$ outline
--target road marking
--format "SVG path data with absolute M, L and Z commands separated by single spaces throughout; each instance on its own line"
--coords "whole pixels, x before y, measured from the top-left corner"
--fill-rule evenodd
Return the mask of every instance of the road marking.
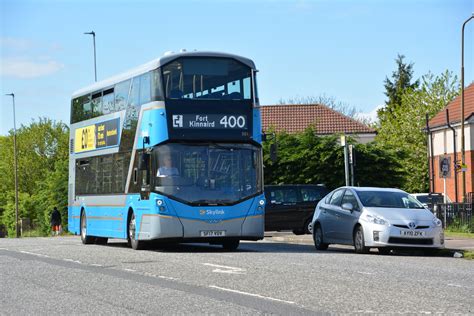
M 72 262 L 80 264 L 82 264 L 82 262 L 80 261 L 75 260 L 67 258 L 64 258 L 63 261 Z
M 446 284 L 449 286 L 453 287 L 457 287 L 462 288 L 463 286 L 462 285 L 454 284 Z
M 367 275 L 373 275 L 376 273 L 366 272 L 359 271 L 356 273 Z
M 41 257 L 49 258 L 49 256 L 47 255 L 36 253 L 25 251 L 20 251 L 21 253 L 28 254 L 36 256 Z
M 269 300 L 281 302 L 289 304 L 296 304 L 295 302 L 283 300 L 275 298 L 265 296 L 257 294 L 245 292 L 240 291 L 231 289 L 224 288 L 212 285 L 210 285 L 209 288 L 219 289 L 219 290 L 231 292 L 240 294 L 245 295 L 256 297 Z
M 131 272 L 136 272 L 136 270 L 125 268 L 123 268 L 123 270 Z
M 178 278 L 163 276 L 160 275 L 156 277 L 158 277 L 158 278 L 170 280 L 178 280 Z
M 97 267 L 102 267 L 102 265 L 93 263 L 89 265 Z
M 212 272 L 217 273 L 236 274 L 245 274 L 246 272 L 246 270 L 242 268 L 226 266 L 208 263 L 203 263 L 203 265 L 217 268 L 218 269 L 214 269 Z

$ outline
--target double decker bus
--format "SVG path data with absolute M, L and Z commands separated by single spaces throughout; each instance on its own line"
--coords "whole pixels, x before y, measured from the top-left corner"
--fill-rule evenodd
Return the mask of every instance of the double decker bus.
M 80 234 L 83 244 L 97 243 L 106 244 L 109 238 L 126 239 L 133 249 L 141 249 L 146 241 L 155 240 L 179 242 L 205 242 L 222 245 L 227 250 L 237 249 L 241 240 L 258 240 L 264 237 L 264 210 L 261 120 L 256 84 L 256 69 L 253 60 L 231 54 L 208 52 L 171 53 L 125 73 L 99 82 L 75 92 L 72 97 L 70 138 L 68 223 L 70 232 Z

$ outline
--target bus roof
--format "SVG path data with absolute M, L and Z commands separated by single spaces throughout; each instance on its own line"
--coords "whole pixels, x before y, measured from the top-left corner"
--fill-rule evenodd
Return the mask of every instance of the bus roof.
M 239 61 L 253 69 L 255 69 L 255 65 L 253 61 L 247 58 L 240 56 L 226 53 L 202 51 L 203 52 L 192 51 L 194 52 L 188 52 L 172 53 L 168 54 L 125 72 L 98 82 L 78 90 L 73 93 L 72 98 L 74 98 L 112 86 L 117 83 L 155 69 L 175 59 L 182 57 L 226 57 L 235 59 Z

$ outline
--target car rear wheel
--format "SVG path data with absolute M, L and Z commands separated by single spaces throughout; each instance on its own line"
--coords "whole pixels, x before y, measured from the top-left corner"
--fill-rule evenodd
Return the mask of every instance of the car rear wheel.
M 323 242 L 323 233 L 322 228 L 318 223 L 314 229 L 313 236 L 314 243 L 317 250 L 327 250 L 329 244 Z
M 365 244 L 363 229 L 361 226 L 358 226 L 354 234 L 354 242 L 355 252 L 361 254 L 365 254 L 369 253 L 370 248 L 366 247 Z
M 305 231 L 305 234 L 312 234 L 312 220 L 311 218 L 307 220 L 304 227 Z

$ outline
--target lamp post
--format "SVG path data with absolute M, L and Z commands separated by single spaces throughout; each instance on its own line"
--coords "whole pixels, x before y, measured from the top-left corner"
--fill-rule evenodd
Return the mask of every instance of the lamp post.
M 95 78 L 96 83 L 97 81 L 97 77 L 96 60 L 96 51 L 95 36 L 95 32 L 93 31 L 89 32 L 86 32 L 83 34 L 88 35 L 92 35 L 93 39 L 94 56 L 94 64 Z
M 6 94 L 6 96 L 10 96 L 12 97 L 13 107 L 13 116 L 14 132 L 13 136 L 14 148 L 14 167 L 15 189 L 15 221 L 16 237 L 18 238 L 20 237 L 19 233 L 18 218 L 18 170 L 17 155 L 16 134 L 16 127 L 15 106 L 15 97 L 14 93 L 9 93 L 11 94 Z
M 465 122 L 464 115 L 464 32 L 465 26 L 468 22 L 474 18 L 474 13 L 465 21 L 462 26 L 462 33 L 461 56 L 461 162 L 463 170 L 462 173 L 462 178 L 463 198 L 463 202 L 465 202 L 466 196 L 466 177 L 464 167 L 465 169 L 465 151 L 464 120 Z

